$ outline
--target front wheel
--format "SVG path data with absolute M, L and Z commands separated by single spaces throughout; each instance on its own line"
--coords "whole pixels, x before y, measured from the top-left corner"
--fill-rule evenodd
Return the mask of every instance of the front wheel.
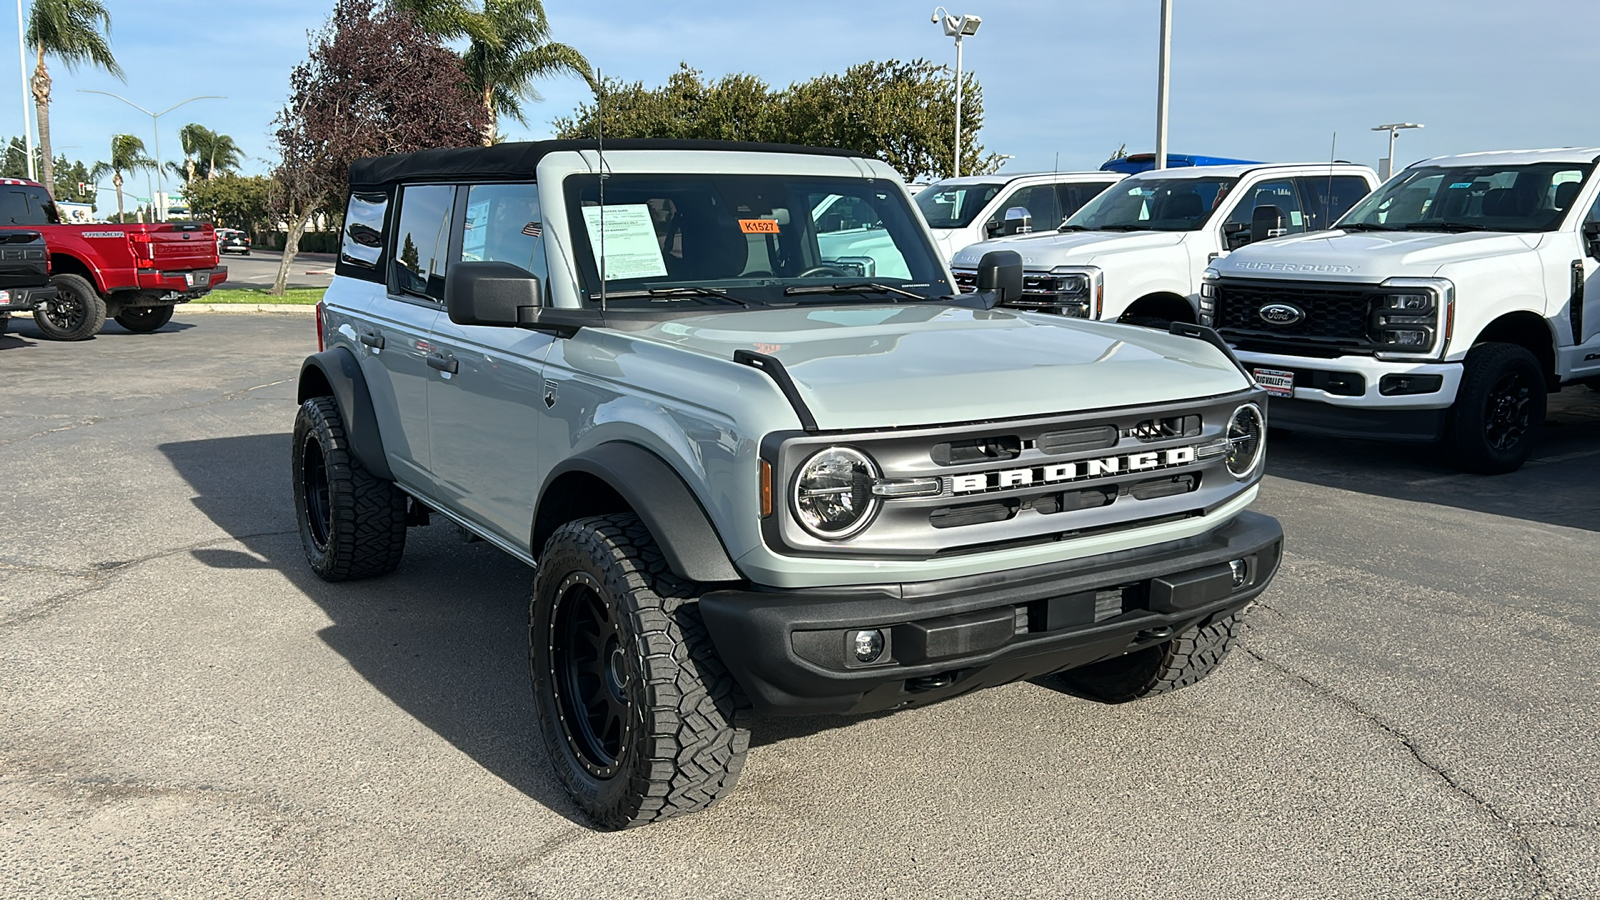
M 630 513 L 580 519 L 560 527 L 542 549 L 534 585 L 529 630 L 532 683 L 543 742 L 557 774 L 568 792 L 600 829 L 615 830 L 649 823 L 707 808 L 733 790 L 749 746 L 748 705 L 711 642 L 696 605 L 697 586 L 673 576 L 647 529 Z
M 1242 613 L 1236 612 L 1187 629 L 1162 644 L 1144 648 L 1122 656 L 1059 673 L 1055 676 L 1070 689 L 1108 703 L 1122 703 L 1175 690 L 1197 683 L 1214 671 L 1228 654 L 1236 638 Z
M 369 472 L 353 454 L 337 404 L 330 396 L 309 399 L 301 406 L 295 422 L 291 461 L 293 490 L 304 553 L 313 571 L 324 580 L 334 582 L 372 577 L 390 573 L 400 564 L 406 538 L 406 495 L 392 483 Z
M 62 341 L 80 341 L 94 337 L 103 327 L 107 313 L 105 302 L 87 279 L 72 273 L 52 276 L 51 282 L 58 289 L 56 298 L 40 305 L 34 310 L 35 325 L 47 339 Z
M 172 304 L 146 307 L 124 307 L 115 317 L 115 321 L 127 330 L 138 333 L 148 333 L 153 332 L 166 324 L 171 320 L 174 311 Z
M 1539 362 L 1527 349 L 1514 344 L 1486 343 L 1473 347 L 1466 356 L 1461 384 L 1448 417 L 1447 443 L 1457 465 L 1465 471 L 1483 474 L 1503 474 L 1519 469 L 1529 456 L 1545 417 L 1547 398 L 1545 377 Z

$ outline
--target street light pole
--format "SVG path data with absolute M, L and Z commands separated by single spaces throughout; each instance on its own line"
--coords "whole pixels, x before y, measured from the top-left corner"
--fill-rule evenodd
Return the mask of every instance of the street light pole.
M 1425 126 L 1415 123 L 1393 123 L 1372 128 L 1373 131 L 1388 131 L 1388 154 L 1380 173 L 1380 179 L 1386 181 L 1393 174 L 1395 138 L 1398 130 L 1421 128 Z
M 953 165 L 953 177 L 960 177 L 962 82 L 962 61 L 963 37 L 976 34 L 982 21 L 981 17 L 974 15 L 963 15 L 958 17 L 950 14 L 940 5 L 933 13 L 931 21 L 937 24 L 942 23 L 945 35 L 954 38 L 956 51 L 955 90 L 955 153 Z
M 201 95 L 184 100 L 158 113 L 149 111 L 119 95 L 103 91 L 80 89 L 80 92 L 99 94 L 113 97 L 152 117 L 153 123 L 157 189 L 152 196 L 152 206 L 160 206 L 159 211 L 152 216 L 154 221 L 164 221 L 166 213 L 164 195 L 164 180 L 161 165 L 159 143 L 159 117 L 193 101 L 204 99 L 228 99 L 224 96 L 216 95 Z
M 17 0 L 19 47 L 19 57 L 21 80 L 23 121 L 26 150 L 26 169 L 30 180 L 37 180 L 37 174 L 34 156 L 34 146 L 30 113 L 30 93 L 28 83 L 27 58 L 25 39 L 24 17 L 22 0 Z M 45 187 L 53 194 L 54 186 L 50 185 Z
M 1158 70 L 1158 98 L 1156 140 L 1154 168 L 1159 170 L 1167 167 L 1168 108 L 1170 63 L 1171 11 L 1171 0 L 1161 0 L 1160 40 Z

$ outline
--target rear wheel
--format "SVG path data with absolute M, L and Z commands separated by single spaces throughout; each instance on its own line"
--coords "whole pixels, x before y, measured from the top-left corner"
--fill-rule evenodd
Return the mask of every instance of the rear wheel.
M 530 618 L 531 671 L 541 736 L 557 774 L 573 799 L 603 829 L 622 829 L 706 809 L 733 790 L 749 746 L 748 705 L 710 640 L 697 608 L 698 586 L 672 575 L 648 530 L 630 513 L 580 519 L 560 527 L 545 545 L 536 573 Z
M 1514 344 L 1484 343 L 1469 350 L 1456 400 L 1450 411 L 1447 440 L 1456 464 L 1464 470 L 1482 474 L 1501 474 L 1516 470 L 1527 460 L 1545 418 L 1547 398 L 1545 377 L 1538 361 L 1527 349 Z
M 373 577 L 394 571 L 402 559 L 406 534 L 406 495 L 392 483 L 369 472 L 351 451 L 344 424 L 334 399 L 327 397 L 308 399 L 301 407 L 295 422 L 291 460 L 294 497 L 304 552 L 313 571 L 324 580 L 333 582 Z
M 153 332 L 166 324 L 172 319 L 174 309 L 172 305 L 160 305 L 143 307 L 126 307 L 116 314 L 115 321 L 127 330 L 139 333 Z
M 53 340 L 70 341 L 86 340 L 96 335 L 104 325 L 107 311 L 104 301 L 90 282 L 81 276 L 70 274 L 52 276 L 51 282 L 58 289 L 56 298 L 40 305 L 34 311 L 35 324 L 45 337 Z
M 1055 676 L 1069 688 L 1107 703 L 1121 703 L 1168 692 L 1197 683 L 1213 672 L 1228 654 L 1236 638 L 1241 613 L 1236 612 L 1190 628 L 1161 644 L 1135 651 L 1120 657 L 1061 672 Z

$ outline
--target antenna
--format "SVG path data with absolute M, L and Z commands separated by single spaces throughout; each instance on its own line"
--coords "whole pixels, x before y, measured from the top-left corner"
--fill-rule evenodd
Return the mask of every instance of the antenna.
M 604 190 L 607 174 L 604 161 L 603 146 L 604 81 L 602 72 L 597 67 L 596 76 L 597 116 L 596 120 L 597 138 L 597 151 L 599 166 L 599 198 L 600 210 L 599 214 L 600 230 L 599 250 L 600 304 L 602 313 L 606 311 L 607 293 L 607 279 L 605 245 L 605 210 Z
M 1319 223 L 1324 229 L 1331 225 L 1333 202 L 1332 184 L 1334 169 L 1336 162 L 1336 152 L 1337 134 L 1336 130 L 1333 134 L 1330 150 L 1330 166 L 1327 181 L 1323 218 L 1330 221 Z
M 1059 172 L 1059 149 L 1055 154 L 1055 160 L 1053 170 L 1053 174 Z

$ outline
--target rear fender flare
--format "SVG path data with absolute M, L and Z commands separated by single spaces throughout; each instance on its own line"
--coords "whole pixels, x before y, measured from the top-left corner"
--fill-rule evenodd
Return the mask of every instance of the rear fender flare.
M 345 424 L 353 453 L 368 471 L 382 479 L 394 481 L 383 446 L 371 397 L 358 360 L 346 347 L 335 347 L 308 357 L 302 366 L 297 393 L 297 402 L 302 403 L 314 397 L 331 395 L 335 400 Z

